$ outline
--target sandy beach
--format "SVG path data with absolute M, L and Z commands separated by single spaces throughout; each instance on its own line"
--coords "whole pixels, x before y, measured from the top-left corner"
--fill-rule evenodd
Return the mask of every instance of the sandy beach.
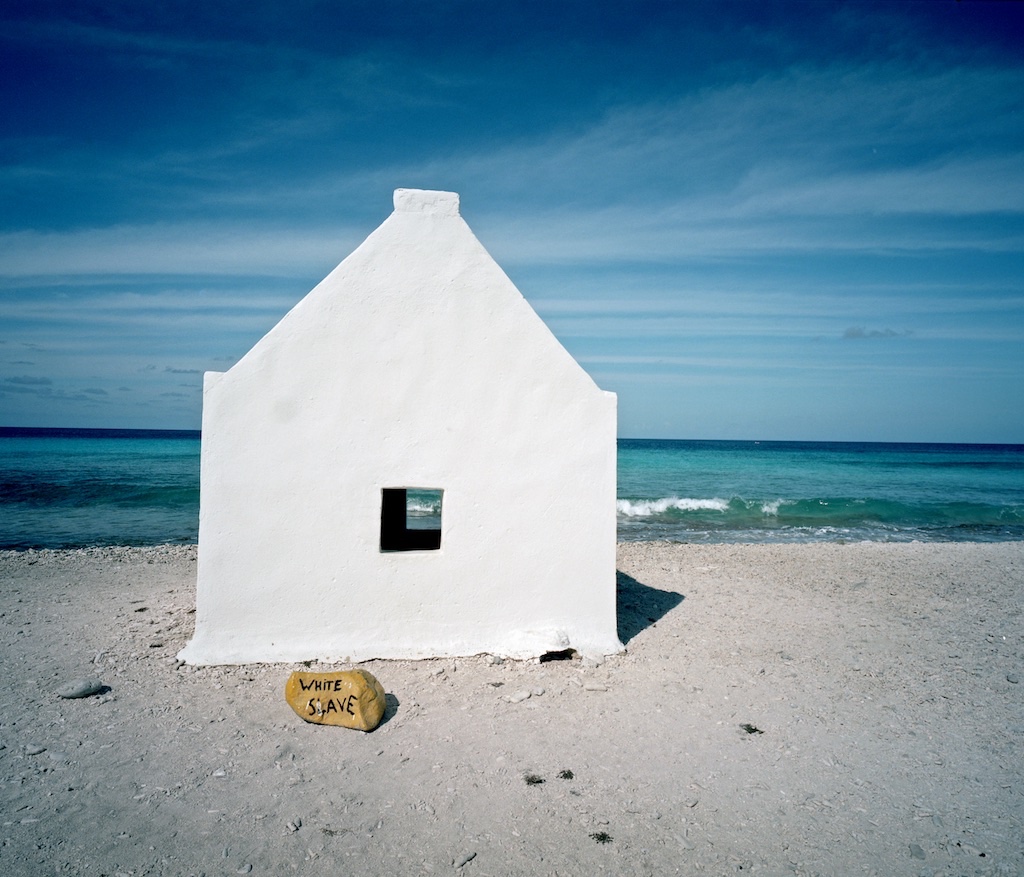
M 192 668 L 175 659 L 192 633 L 195 547 L 0 552 L 0 652 L 8 680 L 0 696 L 0 870 L 6 875 L 460 874 L 465 875 L 855 874 L 918 875 L 1024 875 L 1024 652 L 1020 614 L 1024 589 L 1024 543 L 698 545 L 619 544 L 619 630 L 628 652 L 600 663 L 572 660 L 525 664 L 485 656 L 418 662 L 366 662 L 390 696 L 384 723 L 372 733 L 305 724 L 286 706 L 282 690 L 293 665 Z M 92 676 L 107 686 L 98 696 L 63 700 L 56 691 L 72 679 Z

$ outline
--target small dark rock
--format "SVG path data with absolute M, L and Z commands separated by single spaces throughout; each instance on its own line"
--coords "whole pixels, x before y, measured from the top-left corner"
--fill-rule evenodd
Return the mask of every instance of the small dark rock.
M 97 694 L 104 690 L 104 685 L 101 680 L 90 678 L 82 678 L 68 682 L 57 690 L 57 694 L 61 697 L 67 699 L 83 698 Z

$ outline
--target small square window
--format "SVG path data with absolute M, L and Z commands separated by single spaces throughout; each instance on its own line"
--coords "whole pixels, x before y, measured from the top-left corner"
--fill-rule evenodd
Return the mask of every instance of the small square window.
M 382 488 L 380 550 L 384 552 L 438 550 L 441 543 L 441 518 L 443 490 L 431 488 Z

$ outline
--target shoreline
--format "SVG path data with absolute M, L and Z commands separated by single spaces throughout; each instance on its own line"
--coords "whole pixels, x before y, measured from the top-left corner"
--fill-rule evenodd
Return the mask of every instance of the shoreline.
M 871 545 L 919 546 L 974 545 L 1024 545 L 1024 537 L 975 539 L 921 538 L 854 538 L 846 536 L 837 536 L 833 538 L 814 538 L 738 539 L 734 541 L 702 540 L 685 541 L 677 539 L 620 538 L 616 540 L 617 550 L 627 546 L 659 545 L 682 548 L 724 548 L 751 546 L 838 546 L 845 547 Z M 36 554 L 46 556 L 65 554 L 86 554 L 90 556 L 103 556 L 128 552 L 154 552 L 161 554 L 198 551 L 198 541 L 186 542 L 163 542 L 140 544 L 99 543 L 86 545 L 40 546 L 16 546 L 0 547 L 0 555 Z
M 1024 717 L 1021 606 L 1024 593 L 1024 542 L 674 544 L 662 542 L 618 542 L 619 626 L 628 652 L 602 662 L 495 662 L 486 656 L 442 660 L 365 662 L 391 697 L 384 724 L 371 734 L 305 724 L 284 704 L 283 685 L 293 665 L 192 668 L 174 658 L 191 634 L 196 546 L 0 551 L 0 646 L 11 681 L 0 696 L 1 846 L 7 873 L 256 874 L 323 873 L 325 866 L 352 874 L 577 874 L 752 873 L 1024 874 Z M 54 691 L 71 679 L 96 675 L 110 690 L 96 697 L 62 701 Z

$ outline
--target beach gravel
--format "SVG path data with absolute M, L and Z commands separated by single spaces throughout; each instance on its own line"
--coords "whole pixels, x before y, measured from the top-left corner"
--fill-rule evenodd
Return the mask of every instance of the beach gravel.
M 389 698 L 384 721 L 372 734 L 304 723 L 286 705 L 283 683 L 300 664 L 195 668 L 174 658 L 191 636 L 194 617 L 195 547 L 0 552 L 0 651 L 9 681 L 0 691 L 0 856 L 3 874 L 410 874 L 571 875 L 597 874 L 974 875 L 1024 874 L 1024 705 L 1015 681 L 1024 673 L 1024 543 L 701 545 L 623 543 L 618 546 L 620 635 L 629 651 L 603 660 L 501 661 L 486 655 L 425 662 L 373 661 L 362 665 L 381 681 Z M 53 696 L 88 667 L 103 679 L 104 693 L 76 701 Z M 513 708 L 500 693 L 530 694 Z

